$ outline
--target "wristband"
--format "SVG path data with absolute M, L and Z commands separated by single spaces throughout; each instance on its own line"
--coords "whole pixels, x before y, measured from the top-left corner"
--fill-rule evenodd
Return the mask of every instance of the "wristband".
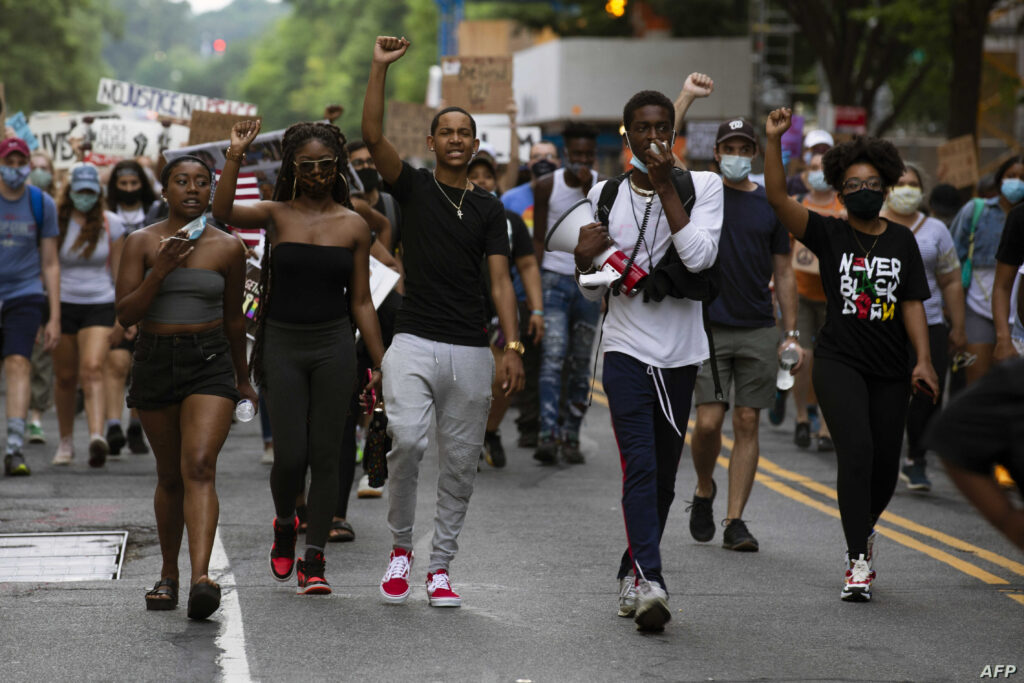
M 246 156 L 244 152 L 239 152 L 233 155 L 231 147 L 229 147 L 225 153 L 225 159 L 228 160 L 235 161 L 239 163 L 243 162 L 245 160 Z
M 539 316 L 543 317 L 544 313 L 544 311 L 535 309 L 531 311 L 531 315 Z

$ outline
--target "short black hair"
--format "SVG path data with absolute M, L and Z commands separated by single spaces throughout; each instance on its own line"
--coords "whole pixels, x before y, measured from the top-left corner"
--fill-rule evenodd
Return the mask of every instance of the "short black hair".
M 563 131 L 563 139 L 567 142 L 573 139 L 584 139 L 596 141 L 599 131 L 595 126 L 583 122 L 575 121 L 570 121 Z
M 1024 155 L 1015 155 L 1002 163 L 997 170 L 994 176 L 994 182 L 998 190 L 1002 183 L 1003 177 L 1010 167 L 1019 163 L 1024 165 Z
M 160 180 L 162 186 L 167 186 L 169 181 L 170 175 L 172 170 L 175 166 L 185 162 L 197 163 L 203 166 L 209 174 L 210 181 L 214 182 L 214 170 L 203 160 L 196 156 L 186 154 L 175 158 L 168 162 L 161 173 Z
M 470 119 L 471 127 L 474 138 L 477 136 L 477 128 L 475 120 L 469 112 L 462 108 L 457 106 L 450 106 L 438 111 L 431 123 L 430 130 L 430 134 L 434 135 L 439 125 L 440 117 L 448 113 L 457 112 L 465 115 Z
M 367 148 L 367 146 L 365 142 L 361 140 L 353 140 L 355 141 L 348 142 L 346 146 L 346 151 L 348 152 L 349 156 L 356 151 Z
M 637 93 L 631 97 L 624 107 L 623 114 L 623 124 L 628 129 L 632 122 L 635 112 L 640 108 L 651 105 L 659 106 L 665 108 L 669 113 L 674 125 L 675 113 L 675 108 L 673 102 L 661 92 L 650 90 L 645 90 Z
M 826 152 L 822 161 L 826 181 L 837 191 L 842 192 L 843 177 L 848 168 L 856 163 L 866 163 L 872 165 L 878 171 L 883 183 L 883 189 L 895 186 L 905 169 L 903 161 L 894 145 L 887 140 L 875 137 L 857 135 L 852 140 L 838 144 Z

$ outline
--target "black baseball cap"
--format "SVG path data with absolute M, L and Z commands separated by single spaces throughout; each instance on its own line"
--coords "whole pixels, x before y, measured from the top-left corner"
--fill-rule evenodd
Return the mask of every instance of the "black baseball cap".
M 716 138 L 716 145 L 729 138 L 738 137 L 748 139 L 756 145 L 758 143 L 754 129 L 751 123 L 741 117 L 724 122 L 719 126 Z

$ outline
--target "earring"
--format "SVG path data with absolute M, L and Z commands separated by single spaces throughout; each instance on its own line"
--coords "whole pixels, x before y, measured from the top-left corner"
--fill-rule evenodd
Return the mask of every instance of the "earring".
M 343 182 L 345 186 L 345 197 L 348 198 L 350 197 L 350 187 L 346 177 L 343 173 L 339 171 L 339 176 Z
M 293 188 L 292 199 L 296 198 L 297 194 L 296 192 L 297 176 L 293 175 Z

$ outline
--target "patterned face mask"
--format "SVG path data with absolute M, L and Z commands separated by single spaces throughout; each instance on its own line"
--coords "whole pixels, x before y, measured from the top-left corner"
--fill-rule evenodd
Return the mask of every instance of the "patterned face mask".
M 314 162 L 296 162 L 295 190 L 312 198 L 321 198 L 329 194 L 335 182 L 337 173 L 335 159 Z

